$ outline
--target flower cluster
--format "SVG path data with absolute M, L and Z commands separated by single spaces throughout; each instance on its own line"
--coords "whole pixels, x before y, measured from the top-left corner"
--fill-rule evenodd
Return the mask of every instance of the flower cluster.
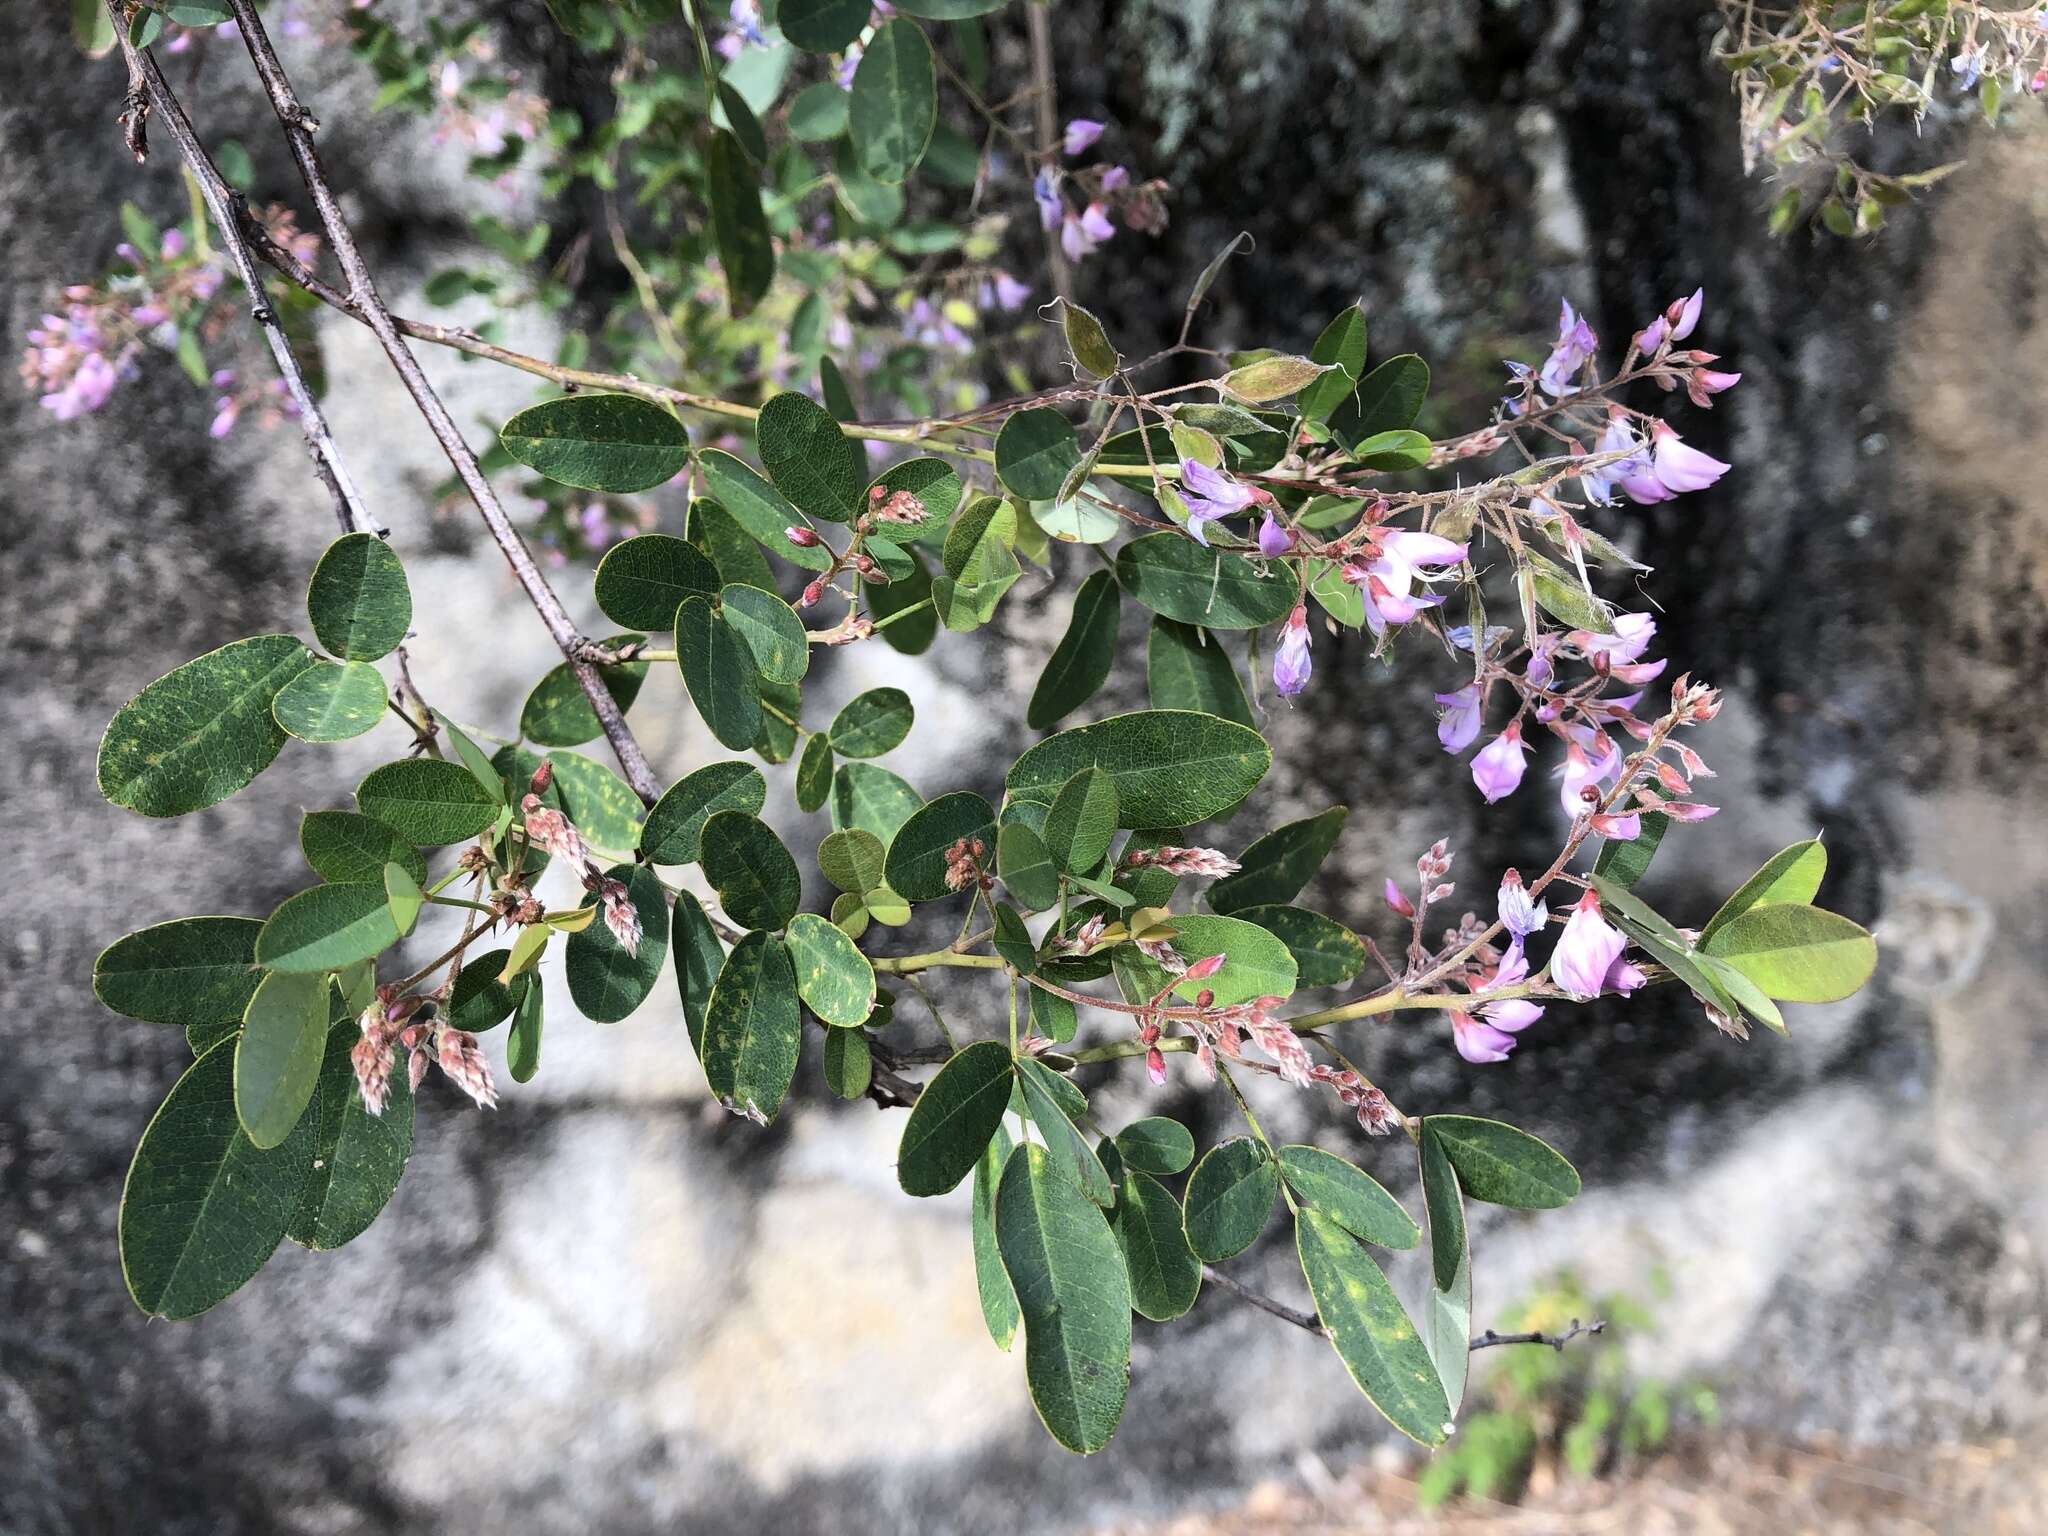
M 1060 247 L 1069 260 L 1081 262 L 1113 237 L 1117 229 L 1112 214 L 1128 228 L 1156 235 L 1165 229 L 1164 181 L 1135 182 L 1127 168 L 1119 164 L 1062 167 L 1060 156 L 1071 162 L 1092 149 L 1105 131 L 1104 123 L 1077 118 L 1067 124 L 1056 154 L 1049 150 L 1033 181 L 1033 193 L 1042 227 L 1048 232 L 1058 231 Z
M 357 1019 L 361 1037 L 351 1049 L 351 1062 L 366 1111 L 373 1116 L 381 1116 L 388 1103 L 391 1075 L 399 1049 L 407 1053 L 409 1088 L 416 1093 L 431 1065 L 438 1065 L 446 1078 L 482 1108 L 496 1108 L 499 1095 L 475 1034 L 451 1027 L 429 1000 L 418 995 L 399 996 L 393 986 L 379 986 L 376 998 Z

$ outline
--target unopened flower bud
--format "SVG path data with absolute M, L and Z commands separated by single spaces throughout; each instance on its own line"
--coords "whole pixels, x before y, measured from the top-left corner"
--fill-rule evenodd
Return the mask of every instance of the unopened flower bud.
M 807 585 L 803 590 L 796 605 L 799 609 L 815 605 L 821 598 L 826 584 L 824 577 L 820 577 Z
M 810 527 L 793 525 L 785 528 L 785 537 L 791 545 L 801 548 L 817 548 L 821 543 L 819 535 Z
M 1224 954 L 1219 953 L 1204 957 L 1193 962 L 1188 967 L 1184 977 L 1190 980 L 1205 980 L 1213 976 L 1222 968 L 1226 958 Z
M 545 794 L 551 784 L 553 775 L 553 764 L 551 759 L 543 758 L 531 777 L 529 785 L 529 796 L 536 797 Z
M 1148 1076 L 1155 1086 L 1164 1086 L 1166 1082 L 1166 1070 L 1164 1054 L 1155 1046 L 1147 1050 L 1145 1059 Z

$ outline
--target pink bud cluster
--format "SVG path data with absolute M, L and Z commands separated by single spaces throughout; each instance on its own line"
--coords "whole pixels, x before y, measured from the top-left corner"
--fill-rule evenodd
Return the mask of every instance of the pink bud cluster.
M 381 1117 L 387 1105 L 397 1050 L 407 1051 L 409 1088 L 416 1093 L 430 1066 L 438 1063 L 444 1075 L 480 1107 L 495 1108 L 499 1097 L 476 1036 L 436 1017 L 428 1000 L 417 995 L 399 997 L 391 986 L 378 987 L 377 998 L 358 1018 L 361 1037 L 351 1051 L 351 1062 L 367 1113 Z
M 1213 848 L 1169 846 L 1152 849 L 1134 849 L 1123 855 L 1122 864 L 1127 869 L 1153 868 L 1178 876 L 1205 878 L 1216 878 L 1237 872 L 1241 865 Z
M 946 851 L 945 883 L 949 891 L 962 891 L 974 886 L 985 890 L 993 884 L 992 878 L 985 872 L 982 863 L 988 853 L 984 840 L 963 837 L 952 844 Z

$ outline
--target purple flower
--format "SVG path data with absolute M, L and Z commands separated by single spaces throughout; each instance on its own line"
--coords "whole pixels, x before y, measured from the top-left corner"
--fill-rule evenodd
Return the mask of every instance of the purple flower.
M 1547 904 L 1534 902 L 1518 871 L 1511 867 L 1505 873 L 1497 894 L 1498 914 L 1501 923 L 1518 942 L 1544 927 L 1548 920 Z
M 1462 752 L 1477 738 L 1482 726 L 1481 689 L 1476 681 L 1449 693 L 1434 694 L 1435 701 L 1443 710 L 1438 723 L 1438 739 L 1444 750 L 1454 755 Z
M 1675 302 L 1666 312 L 1665 318 L 1668 322 L 1670 339 L 1675 342 L 1687 339 L 1695 329 L 1703 308 L 1703 288 L 1696 288 L 1692 294 Z
M 1502 999 L 1481 1003 L 1471 1012 L 1452 1012 L 1454 1042 L 1462 1058 L 1477 1065 L 1505 1061 L 1516 1045 L 1513 1036 L 1541 1018 L 1545 1009 L 1524 999 Z M 1493 977 L 1473 992 L 1476 999 L 1487 992 L 1520 983 L 1527 978 L 1527 963 L 1519 939 L 1511 946 Z
M 1577 378 L 1587 362 L 1594 357 L 1597 347 L 1597 336 L 1566 299 L 1562 301 L 1558 338 L 1538 375 L 1538 383 L 1544 391 L 1555 398 L 1578 391 Z
M 1636 662 L 1656 634 L 1657 624 L 1649 613 L 1626 613 L 1615 616 L 1613 633 L 1604 635 L 1586 631 L 1573 631 L 1571 637 L 1572 643 L 1588 656 L 1603 655 L 1610 663 L 1623 664 Z
M 1080 219 L 1068 212 L 1061 227 L 1060 246 L 1069 260 L 1077 263 L 1085 259 L 1096 247 L 1096 242 L 1088 236 Z
M 1273 678 L 1276 689 L 1282 696 L 1292 697 L 1301 693 L 1306 686 L 1311 673 L 1310 640 L 1304 605 L 1297 605 L 1285 623 L 1273 663 Z
M 1106 193 L 1118 191 L 1127 187 L 1130 182 L 1130 173 L 1122 164 L 1115 164 L 1103 173 L 1101 180 L 1101 190 Z
M 834 74 L 835 83 L 843 91 L 851 91 L 853 79 L 864 51 L 861 45 L 857 42 L 849 46 Z
M 1661 422 L 1653 423 L 1651 457 L 1622 480 L 1622 489 L 1634 501 L 1646 505 L 1672 499 L 1678 494 L 1711 487 L 1731 466 L 1687 445 L 1668 424 Z
M 1296 546 L 1297 538 L 1293 530 L 1280 523 L 1276 516 L 1270 511 L 1264 517 L 1257 535 L 1257 542 L 1261 553 L 1270 559 L 1278 559 Z
M 1383 636 L 1387 628 L 1408 623 L 1425 610 L 1443 603 L 1443 596 L 1435 594 L 1413 595 L 1414 583 L 1431 580 L 1424 568 L 1458 564 L 1465 559 L 1468 547 L 1431 534 L 1408 530 L 1397 530 L 1381 535 L 1379 557 L 1368 562 L 1352 561 L 1343 568 L 1344 579 L 1360 587 L 1368 625 L 1375 637 Z
M 1474 784 L 1489 803 L 1496 803 L 1514 792 L 1524 776 L 1528 748 L 1521 738 L 1520 722 L 1516 720 L 1473 758 L 1471 771 Z
M 1575 818 L 1588 812 L 1591 807 L 1582 792 L 1589 786 L 1597 787 L 1620 768 L 1621 752 L 1611 743 L 1597 761 L 1589 757 L 1586 743 L 1593 739 L 1591 731 L 1582 731 L 1583 740 L 1573 740 L 1567 744 L 1566 760 L 1560 771 L 1560 800 L 1566 816 Z
M 1601 994 L 1609 971 L 1621 957 L 1628 943 L 1624 935 L 1604 920 L 1597 895 L 1589 890 L 1576 905 L 1553 951 L 1550 966 L 1551 977 L 1570 997 L 1585 1002 Z
M 224 438 L 232 431 L 239 414 L 239 403 L 234 397 L 224 396 L 216 401 L 216 414 L 209 427 L 209 436 L 217 440 Z
M 1067 157 L 1079 156 L 1100 138 L 1104 130 L 1104 124 L 1095 120 L 1075 119 L 1068 122 L 1065 128 L 1063 140 L 1063 152 Z
M 1648 983 L 1648 978 L 1641 969 L 1625 958 L 1618 958 L 1612 964 L 1603 979 L 1605 992 L 1628 996 Z
M 1033 181 L 1033 193 L 1039 212 L 1042 227 L 1048 231 L 1058 229 L 1066 215 L 1064 200 L 1060 195 L 1053 171 L 1049 167 L 1038 170 Z
M 1582 490 L 1588 502 L 1604 506 L 1612 504 L 1614 484 L 1642 471 L 1643 463 L 1637 452 L 1640 445 L 1625 413 L 1618 411 L 1611 414 L 1607 426 L 1593 445 L 1593 452 L 1597 454 L 1629 453 L 1631 457 L 1611 464 L 1582 471 L 1579 477 Z
M 1237 515 L 1251 505 L 1256 498 L 1255 493 L 1217 470 L 1191 459 L 1184 458 L 1180 461 L 1182 497 L 1189 511 L 1188 530 L 1200 543 L 1207 544 L 1205 525 L 1209 522 Z
M 1082 231 L 1092 242 L 1100 243 L 1111 239 L 1115 232 L 1114 225 L 1108 220 L 1101 202 L 1092 202 L 1087 205 L 1079 221 Z
M 1029 299 L 1032 290 L 1029 286 L 1017 280 L 1005 271 L 998 270 L 993 277 L 993 294 L 996 305 L 1004 311 L 1016 311 Z
M 160 256 L 166 262 L 174 261 L 184 254 L 187 247 L 186 237 L 182 229 L 174 227 L 164 232 L 160 245 Z

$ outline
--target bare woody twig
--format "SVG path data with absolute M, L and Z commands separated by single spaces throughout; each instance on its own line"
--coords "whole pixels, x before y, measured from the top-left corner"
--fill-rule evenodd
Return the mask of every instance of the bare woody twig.
M 383 537 L 388 533 L 366 509 L 279 318 L 267 299 L 260 272 L 244 234 L 237 196 L 216 169 L 177 98 L 172 94 L 152 56 L 132 43 L 117 0 L 105 0 L 128 67 L 130 86 L 124 113 L 125 138 L 138 163 L 147 158 L 146 121 L 152 112 L 172 135 L 251 302 L 251 316 L 261 328 L 293 402 L 316 472 L 327 488 L 343 533 L 363 530 Z
M 1562 1333 L 1553 1335 L 1537 1332 L 1501 1334 L 1490 1329 L 1470 1342 L 1469 1349 L 1475 1352 L 1487 1348 L 1506 1345 L 1535 1344 L 1547 1345 L 1559 1353 L 1573 1340 L 1583 1335 L 1603 1334 L 1606 1324 L 1604 1320 L 1583 1325 L 1578 1319 L 1573 1319 L 1570 1328 Z
M 371 328 L 477 508 L 513 572 L 576 676 L 631 787 L 649 805 L 659 797 L 660 783 L 596 668 L 577 657 L 583 638 L 506 513 L 477 460 L 405 342 L 380 296 L 312 142 L 318 122 L 300 103 L 251 0 L 230 0 L 237 24 L 346 279 L 350 303 Z
M 1247 1287 L 1211 1265 L 1203 1265 L 1204 1281 L 1219 1287 L 1245 1302 L 1288 1324 L 1321 1337 L 1330 1336 L 1314 1313 L 1296 1309 Z M 1574 1318 L 1569 1329 L 1559 1334 L 1536 1332 L 1503 1334 L 1490 1329 L 1470 1341 L 1468 1348 L 1471 1352 L 1504 1345 L 1541 1344 L 1560 1352 L 1577 1337 L 1603 1333 L 1606 1325 L 1602 1320 L 1587 1325 Z
M 1040 152 L 1050 154 L 1059 137 L 1048 0 L 1030 0 L 1026 7 L 1032 69 L 1034 121 Z M 1047 259 L 1054 292 L 1065 300 L 1073 293 L 1071 272 L 1060 242 L 1060 230 L 1046 230 Z

